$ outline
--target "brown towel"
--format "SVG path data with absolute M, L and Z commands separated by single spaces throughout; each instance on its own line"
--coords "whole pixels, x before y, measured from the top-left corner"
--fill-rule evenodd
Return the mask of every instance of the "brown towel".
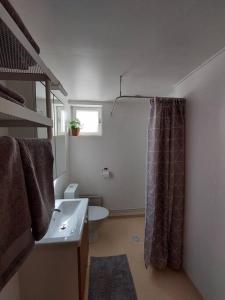
M 19 94 L 14 91 L 9 89 L 1 84 L 0 85 L 0 97 L 2 97 L 8 100 L 16 103 L 22 105 L 24 105 L 25 101 L 25 98 Z
M 44 236 L 48 229 L 52 214 L 53 213 L 55 200 L 54 199 L 53 172 L 53 164 L 54 158 L 53 158 L 51 142 L 46 139 L 17 139 L 20 147 L 21 155 L 23 166 L 28 197 L 32 222 L 32 232 L 34 239 L 38 241 Z
M 22 20 L 19 15 L 11 4 L 8 0 L 0 0 L 0 2 L 4 7 L 10 15 L 14 21 L 26 37 L 35 50 L 38 54 L 40 53 L 40 49 L 32 37 Z
M 31 231 L 31 221 L 24 176 L 19 146 L 16 140 L 10 137 L 0 137 L 0 220 L 1 224 L 0 237 L 0 290 L 2 289 L 9 279 L 13 276 L 25 259 L 31 250 L 34 244 L 34 242 Z
M 29 70 L 29 71 L 30 72 L 28 73 L 33 72 L 32 69 L 33 68 L 29 69 L 30 67 L 38 65 L 37 64 L 37 63 L 23 46 L 13 34 L 4 22 L 0 19 L 0 66 L 1 72 L 7 72 L 9 71 L 4 69 L 13 69 L 16 73 L 18 70 Z

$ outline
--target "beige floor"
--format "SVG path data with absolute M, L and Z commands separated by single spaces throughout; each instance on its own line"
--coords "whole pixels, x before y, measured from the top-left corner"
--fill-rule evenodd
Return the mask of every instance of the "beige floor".
M 137 293 L 138 300 L 198 300 L 202 299 L 187 277 L 183 272 L 177 272 L 168 270 L 159 272 L 155 271 L 150 268 L 146 270 L 143 259 L 143 248 L 144 226 L 144 217 L 130 217 L 128 218 L 110 218 L 105 221 L 99 231 L 99 237 L 97 242 L 90 244 L 90 256 L 106 256 L 123 254 L 127 254 Z M 87 282 L 85 299 L 87 299 L 88 289 L 88 277 Z M 134 236 L 138 236 L 140 240 L 136 242 Z

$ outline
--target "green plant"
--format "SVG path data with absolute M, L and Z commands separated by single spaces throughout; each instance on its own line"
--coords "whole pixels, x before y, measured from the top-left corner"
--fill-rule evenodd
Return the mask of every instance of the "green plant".
M 81 128 L 81 124 L 79 119 L 76 118 L 75 120 L 71 120 L 69 124 L 70 124 L 70 128 L 73 129 Z

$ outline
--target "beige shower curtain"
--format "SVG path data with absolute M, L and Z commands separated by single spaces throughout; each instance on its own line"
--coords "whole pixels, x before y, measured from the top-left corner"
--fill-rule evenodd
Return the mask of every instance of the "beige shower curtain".
M 150 265 L 158 269 L 165 269 L 167 266 L 173 269 L 180 269 L 182 265 L 183 216 L 184 216 L 184 175 L 185 125 L 185 100 L 172 98 L 156 98 L 150 101 L 150 113 L 148 133 L 148 150 L 147 173 L 147 190 L 146 213 L 144 256 L 146 267 Z

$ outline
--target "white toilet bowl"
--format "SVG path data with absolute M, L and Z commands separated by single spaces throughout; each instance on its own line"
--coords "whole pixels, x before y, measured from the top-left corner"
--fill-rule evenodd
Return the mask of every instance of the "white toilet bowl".
M 109 213 L 108 209 L 104 208 L 105 207 L 95 206 L 89 206 L 88 209 L 88 218 L 90 222 L 100 222 L 104 220 L 104 219 L 108 217 Z
M 109 214 L 109 210 L 103 207 L 99 206 L 89 206 L 88 208 L 88 212 L 89 230 L 89 240 L 90 242 L 94 242 L 97 240 L 98 236 L 98 230 L 101 225 L 103 221 L 103 220 L 107 218 Z

